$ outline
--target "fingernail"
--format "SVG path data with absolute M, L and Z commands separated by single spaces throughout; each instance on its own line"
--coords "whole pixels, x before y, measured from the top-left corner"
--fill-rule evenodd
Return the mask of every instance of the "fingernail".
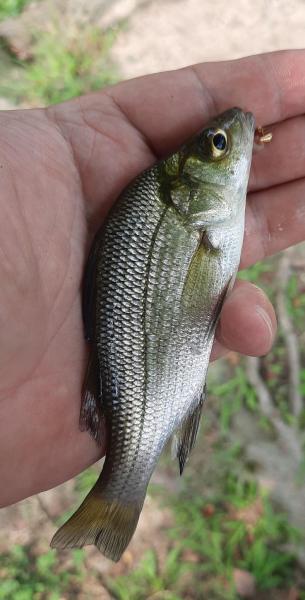
M 269 331 L 270 337 L 270 343 L 272 343 L 274 338 L 274 332 L 272 322 L 267 312 L 259 305 L 257 305 L 255 311 L 256 309 L 257 314 L 261 317 L 267 326 Z

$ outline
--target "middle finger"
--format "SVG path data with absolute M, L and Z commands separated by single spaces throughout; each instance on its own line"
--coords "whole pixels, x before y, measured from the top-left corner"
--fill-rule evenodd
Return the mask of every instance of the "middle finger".
M 266 144 L 253 154 L 253 158 L 249 182 L 249 191 L 257 191 L 301 178 L 305 176 L 305 115 L 301 115 L 273 125 L 270 128 L 266 127 L 266 131 L 272 131 L 273 137 L 271 143 Z
M 305 178 L 304 178 L 249 194 L 247 200 L 246 210 L 245 231 L 240 268 L 244 268 L 277 252 L 305 240 Z

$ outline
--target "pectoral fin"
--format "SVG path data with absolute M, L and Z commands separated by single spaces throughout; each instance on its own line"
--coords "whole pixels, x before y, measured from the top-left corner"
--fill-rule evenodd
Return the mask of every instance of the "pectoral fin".
M 206 394 L 206 389 L 205 387 L 194 410 L 188 416 L 176 433 L 173 442 L 173 453 L 178 459 L 180 471 L 180 475 L 182 475 L 186 461 L 187 461 L 190 453 L 194 446 L 196 439 L 199 427 L 202 410 L 202 408 Z
M 211 260 L 211 249 L 208 244 L 206 235 L 203 234 L 191 261 L 185 281 L 182 296 L 182 301 L 194 320 L 200 319 L 202 315 L 202 299 L 208 291 L 209 281 L 209 264 Z M 224 300 L 231 289 L 235 279 L 235 273 L 220 292 L 212 307 L 207 329 L 203 333 L 199 332 L 198 337 L 198 346 L 205 344 L 214 336 L 216 327 L 219 319 Z

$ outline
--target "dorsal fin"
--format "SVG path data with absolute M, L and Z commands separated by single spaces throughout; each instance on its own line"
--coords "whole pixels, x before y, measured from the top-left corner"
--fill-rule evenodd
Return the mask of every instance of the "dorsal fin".
M 100 372 L 98 360 L 96 344 L 92 344 L 86 374 L 82 388 L 81 405 L 79 425 L 81 431 L 88 431 L 100 446 L 104 433 L 103 413 L 102 400 L 102 394 Z
M 82 290 L 82 313 L 84 325 L 86 341 L 92 342 L 95 338 L 95 311 L 96 291 L 97 261 L 99 256 L 99 252 L 101 240 L 101 236 L 100 232 L 97 232 L 89 253 L 89 254 L 85 268 Z
M 97 264 L 101 241 L 101 235 L 99 231 L 95 237 L 86 264 L 83 282 L 82 297 L 82 310 L 85 334 L 85 338 L 90 344 L 90 354 L 82 390 L 80 418 L 79 422 L 81 431 L 88 430 L 99 445 L 102 442 L 103 430 L 102 389 L 95 335 L 96 296 L 97 286 L 96 282 L 97 276 Z

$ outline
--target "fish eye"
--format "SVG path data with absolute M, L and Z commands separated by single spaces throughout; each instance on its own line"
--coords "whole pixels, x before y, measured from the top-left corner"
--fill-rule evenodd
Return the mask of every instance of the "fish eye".
M 213 137 L 213 144 L 215 148 L 221 151 L 225 149 L 226 147 L 226 136 L 222 133 L 216 133 Z
M 228 146 L 227 133 L 223 130 L 219 129 L 215 131 L 214 130 L 211 136 L 211 146 L 212 154 L 213 158 L 220 158 L 224 156 L 227 150 Z

